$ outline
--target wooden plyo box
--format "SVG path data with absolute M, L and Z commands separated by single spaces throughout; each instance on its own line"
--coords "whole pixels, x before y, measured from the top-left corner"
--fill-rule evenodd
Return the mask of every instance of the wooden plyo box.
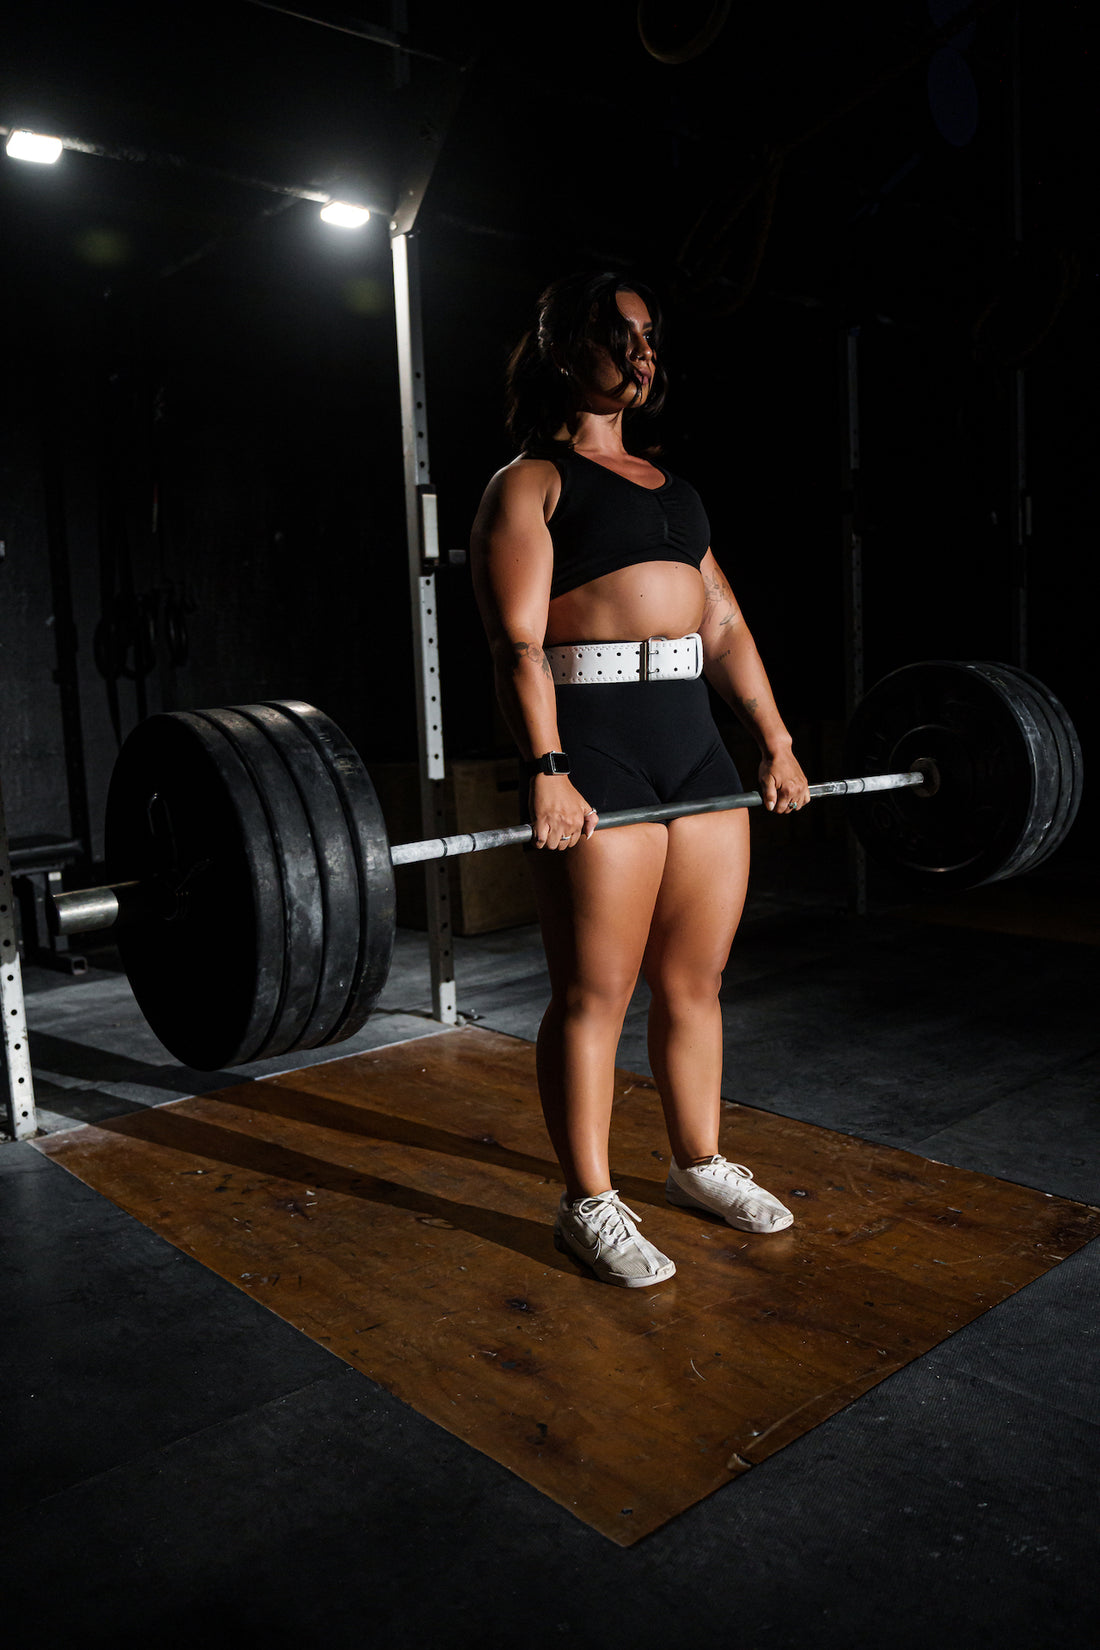
M 461 856 L 448 863 L 454 932 L 460 935 L 471 935 L 526 924 L 536 920 L 533 890 L 521 847 L 517 845 Z M 447 763 L 444 786 L 446 834 L 519 824 L 518 769 L 514 758 L 461 758 Z M 425 835 L 421 826 L 417 767 L 412 763 L 372 764 L 371 771 L 391 843 L 419 840 Z M 409 865 L 397 869 L 397 923 L 402 926 L 421 929 L 427 928 L 423 865 Z

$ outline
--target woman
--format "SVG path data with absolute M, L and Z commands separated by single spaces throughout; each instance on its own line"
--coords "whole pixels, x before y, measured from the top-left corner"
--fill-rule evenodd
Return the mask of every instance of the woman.
M 599 811 L 732 794 L 743 788 L 711 718 L 706 680 L 729 702 L 761 747 L 760 785 L 767 808 L 792 813 L 809 797 L 750 632 L 709 547 L 709 527 L 696 491 L 642 454 L 627 433 L 663 400 L 657 305 L 643 285 L 603 273 L 556 282 L 540 299 L 537 327 L 520 343 L 509 366 L 509 427 L 521 454 L 490 480 L 472 540 L 474 580 L 504 715 L 526 761 L 536 895 L 553 994 L 538 1036 L 538 1080 L 546 1124 L 566 1182 L 555 1225 L 555 1242 L 609 1283 L 640 1288 L 673 1276 L 675 1264 L 645 1239 L 612 1185 L 608 1154 L 616 1051 L 627 1007 L 641 969 L 652 992 L 648 1048 L 673 1152 L 665 1193 L 673 1204 L 717 1212 L 740 1230 L 769 1233 L 791 1225 L 791 1212 L 718 1151 L 722 1049 L 720 978 L 743 907 L 749 862 L 748 818 L 744 809 L 595 832 Z

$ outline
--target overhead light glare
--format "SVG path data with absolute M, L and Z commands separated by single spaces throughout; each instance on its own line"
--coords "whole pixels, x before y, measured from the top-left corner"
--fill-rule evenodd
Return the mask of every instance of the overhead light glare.
M 369 209 L 347 202 L 331 200 L 321 208 L 320 217 L 324 222 L 349 229 L 362 227 L 369 220 L 370 214 Z
M 62 139 L 44 135 L 21 129 L 11 131 L 6 144 L 6 152 L 11 158 L 46 164 L 51 164 L 57 161 L 63 150 Z

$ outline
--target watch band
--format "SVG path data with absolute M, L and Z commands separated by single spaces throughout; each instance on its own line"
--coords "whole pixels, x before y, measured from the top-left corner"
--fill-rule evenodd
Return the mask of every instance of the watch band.
M 524 766 L 527 774 L 530 778 L 537 774 L 556 775 L 567 775 L 570 771 L 569 757 L 563 751 L 549 751 L 534 759 L 525 761 Z

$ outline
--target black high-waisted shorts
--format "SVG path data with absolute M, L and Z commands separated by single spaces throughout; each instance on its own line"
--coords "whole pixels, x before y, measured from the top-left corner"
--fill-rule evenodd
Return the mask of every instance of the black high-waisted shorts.
M 702 676 L 693 680 L 558 686 L 556 696 L 559 735 L 571 764 L 570 780 L 592 808 L 602 813 L 618 809 L 694 800 L 741 792 L 742 783 L 712 717 L 706 680 Z

